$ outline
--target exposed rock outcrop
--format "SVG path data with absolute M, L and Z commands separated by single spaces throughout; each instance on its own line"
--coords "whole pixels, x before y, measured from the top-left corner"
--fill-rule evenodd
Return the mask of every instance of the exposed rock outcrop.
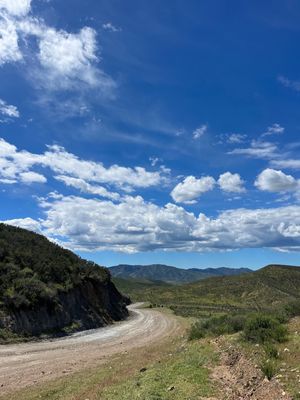
M 57 299 L 56 303 L 44 304 L 33 309 L 28 308 L 12 309 L 10 313 L 0 316 L 0 327 L 21 335 L 34 336 L 45 333 L 52 334 L 62 334 L 66 328 L 69 332 L 85 329 L 91 329 L 104 326 L 116 321 L 122 320 L 128 316 L 128 311 L 126 306 L 130 301 L 118 292 L 113 283 L 109 281 L 103 284 L 92 280 L 86 280 L 85 282 L 67 292 L 58 293 Z
M 126 306 L 131 301 L 118 291 L 111 280 L 111 276 L 108 269 L 82 259 L 75 254 L 49 241 L 45 237 L 26 230 L 6 225 L 0 223 L 0 340 L 10 339 L 12 334 L 20 336 L 37 336 L 43 334 L 56 335 L 86 329 L 101 327 L 128 317 L 128 312 Z

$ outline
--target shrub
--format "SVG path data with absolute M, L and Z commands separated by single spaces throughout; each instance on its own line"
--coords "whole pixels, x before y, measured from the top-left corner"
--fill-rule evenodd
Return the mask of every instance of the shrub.
M 249 341 L 257 343 L 280 342 L 284 342 L 287 338 L 287 331 L 286 327 L 279 322 L 277 318 L 259 314 L 255 314 L 257 315 L 252 315 L 247 318 L 244 329 L 244 338 Z
M 205 332 L 203 328 L 201 323 L 200 322 L 196 322 L 198 323 L 193 324 L 190 330 L 189 335 L 189 340 L 195 340 L 203 338 L 205 336 Z
M 293 317 L 298 316 L 300 315 L 300 300 L 295 300 L 286 305 L 285 309 L 289 317 Z
M 194 339 L 198 339 L 207 336 L 213 336 L 225 334 L 232 334 L 240 331 L 243 329 L 245 322 L 245 317 L 241 315 L 235 314 L 237 315 L 229 315 L 225 314 L 227 315 L 217 316 L 211 317 L 201 322 L 198 322 L 192 326 L 190 333 L 190 338 Z
M 276 374 L 277 370 L 277 368 L 275 362 L 271 360 L 266 360 L 261 363 L 261 370 L 263 373 L 268 379 L 269 380 Z
M 280 356 L 279 355 L 277 348 L 271 343 L 267 343 L 264 347 L 265 352 L 268 357 L 271 358 L 276 359 Z
M 238 315 L 229 315 L 225 315 L 212 317 L 208 319 L 203 323 L 203 327 L 207 332 L 209 334 L 215 335 L 230 334 L 238 332 L 242 330 L 244 326 L 245 322 L 245 317 Z

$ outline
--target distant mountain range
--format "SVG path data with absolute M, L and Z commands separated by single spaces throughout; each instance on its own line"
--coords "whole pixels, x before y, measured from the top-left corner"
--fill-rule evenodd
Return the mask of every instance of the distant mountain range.
M 227 312 L 233 310 L 245 310 L 245 312 L 262 310 L 269 311 L 282 309 L 289 303 L 295 310 L 299 310 L 300 290 L 300 267 L 281 265 L 270 265 L 255 271 L 237 276 L 216 276 L 190 283 L 172 285 L 165 283 L 156 284 L 152 281 L 117 278 L 114 281 L 119 290 L 130 297 L 134 302 L 143 301 L 170 307 L 180 316 L 208 317 L 211 312 Z
M 194 282 L 200 280 L 211 277 L 230 276 L 243 274 L 253 272 L 251 269 L 245 268 L 216 268 L 196 269 L 198 268 L 183 269 L 171 266 L 161 264 L 141 265 L 133 265 L 121 264 L 109 268 L 113 277 L 127 279 L 161 281 L 173 284 L 178 284 Z

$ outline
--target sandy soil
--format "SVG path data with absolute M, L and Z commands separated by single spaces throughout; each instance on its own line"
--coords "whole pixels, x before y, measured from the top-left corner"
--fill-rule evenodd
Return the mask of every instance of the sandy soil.
M 181 328 L 176 318 L 169 314 L 150 309 L 138 309 L 139 303 L 129 307 L 130 311 L 130 316 L 127 320 L 108 327 L 78 333 L 65 338 L 20 344 L 0 346 L 0 396 L 25 387 L 70 374 L 79 370 L 104 363 L 112 355 L 128 351 L 134 348 L 143 347 L 164 339 L 179 332 Z

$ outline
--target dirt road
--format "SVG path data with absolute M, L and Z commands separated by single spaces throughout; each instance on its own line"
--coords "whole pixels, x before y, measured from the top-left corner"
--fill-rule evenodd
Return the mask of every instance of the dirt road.
M 153 343 L 164 339 L 179 332 L 181 328 L 176 318 L 169 314 L 150 309 L 139 309 L 137 304 L 129 307 L 131 314 L 127 320 L 104 328 L 81 332 L 65 338 L 13 345 L 0 345 L 0 396 L 19 389 L 25 387 L 72 373 L 81 369 L 90 367 L 104 363 L 111 355 L 128 351 L 134 348 L 147 346 Z

